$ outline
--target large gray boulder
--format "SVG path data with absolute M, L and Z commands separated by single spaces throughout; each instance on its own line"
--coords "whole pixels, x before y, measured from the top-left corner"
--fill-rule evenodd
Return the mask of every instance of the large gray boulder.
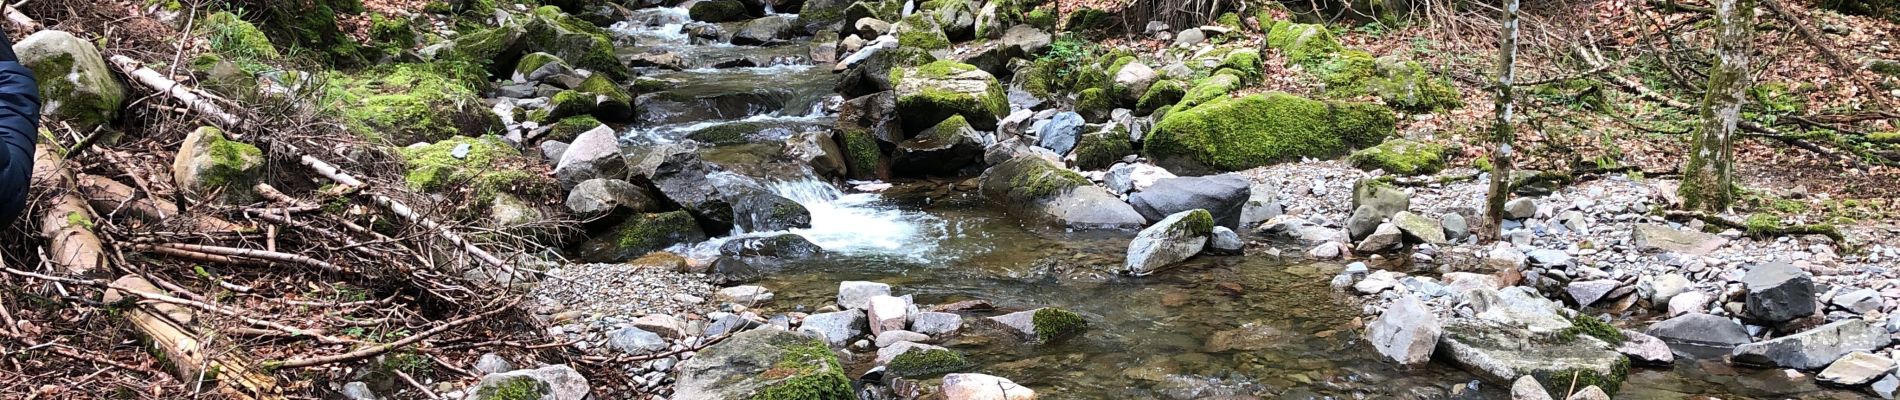
M 1750 317 L 1758 320 L 1775 323 L 1783 322 L 1811 315 L 1816 311 L 1816 295 L 1813 280 L 1809 273 L 1789 263 L 1779 262 L 1760 265 L 1747 271 L 1741 280 L 1747 290 L 1745 297 L 1745 310 Z
M 1718 350 L 1725 354 L 1735 346 L 1749 343 L 1754 341 L 1742 325 L 1724 317 L 1699 313 L 1680 315 L 1652 325 L 1645 333 L 1662 340 L 1674 347 L 1695 350 L 1705 349 Z M 1690 353 L 1709 353 L 1705 351 L 1690 351 Z
M 1129 196 L 1129 204 L 1148 221 L 1159 221 L 1171 215 L 1185 211 L 1199 209 L 1209 211 L 1216 226 L 1223 226 L 1238 231 L 1243 207 L 1251 196 L 1251 185 L 1246 179 L 1237 175 L 1225 174 L 1221 175 L 1160 179 L 1146 189 Z
M 754 329 L 730 336 L 725 340 L 699 351 L 696 356 L 678 364 L 673 400 L 714 400 L 770 397 L 785 397 L 839 399 L 854 398 L 850 382 L 834 353 L 821 342 L 811 338 L 776 329 Z
M 1463 296 L 1475 312 L 1477 319 L 1523 327 L 1536 334 L 1554 334 L 1570 328 L 1573 324 L 1563 315 L 1564 307 L 1558 302 L 1544 298 L 1533 289 L 1521 286 L 1513 286 L 1499 290 L 1483 287 L 1469 289 L 1465 292 L 1457 294 Z
M 476 386 L 470 389 L 472 399 L 479 400 L 576 400 L 589 398 L 591 387 L 584 376 L 566 365 L 553 365 L 531 370 L 519 370 L 485 375 Z
M 583 218 L 594 218 L 609 215 L 617 211 L 646 212 L 659 210 L 660 205 L 646 189 L 620 179 L 597 178 L 584 181 L 574 187 L 568 194 L 564 204 L 576 215 Z
M 961 117 L 952 117 L 910 139 L 898 144 L 892 155 L 892 169 L 894 173 L 903 176 L 931 175 L 936 176 L 964 176 L 962 172 L 981 163 L 984 151 L 981 135 L 977 132 Z
M 1654 252 L 1671 252 L 1695 255 L 1705 255 L 1727 244 L 1728 240 L 1719 236 L 1691 230 L 1680 230 L 1657 224 L 1636 224 L 1632 235 L 1634 243 L 1639 250 Z
M 856 309 L 835 312 L 814 314 L 807 316 L 797 330 L 801 333 L 814 334 L 833 347 L 842 347 L 849 344 L 851 340 L 865 334 L 869 327 L 865 311 Z
M 38 79 L 42 104 L 41 113 L 50 120 L 68 121 L 80 132 L 89 132 L 96 127 L 106 125 L 117 117 L 126 99 L 126 89 L 112 74 L 113 69 L 106 63 L 93 43 L 79 38 L 67 32 L 54 30 L 42 30 L 18 41 L 13 47 L 20 63 L 29 68 Z
M 792 18 L 785 15 L 771 15 L 745 22 L 734 35 L 730 41 L 735 45 L 764 45 L 777 43 L 790 38 L 796 33 Z
M 981 193 L 991 201 L 1003 204 L 1009 213 L 1020 218 L 1048 222 L 1068 229 L 1085 230 L 1135 230 L 1145 225 L 1146 219 L 1129 205 L 1099 186 L 1094 185 L 1085 177 L 1032 154 L 1016 153 L 999 163 L 986 170 L 978 179 Z M 985 159 L 997 159 L 987 155 Z
M 1056 114 L 1050 119 L 1041 124 L 1037 132 L 1037 142 L 1038 146 L 1048 149 L 1059 155 L 1065 155 L 1074 149 L 1083 131 L 1085 122 L 1081 115 L 1070 111 Z
M 1125 272 L 1135 275 L 1147 275 L 1186 260 L 1204 249 L 1214 227 L 1212 217 L 1206 210 L 1194 209 L 1173 214 L 1138 233 L 1129 246 L 1125 263 Z
M 896 106 L 906 132 L 920 132 L 953 115 L 963 115 L 970 125 L 980 131 L 994 130 L 998 120 L 1009 113 L 1008 101 L 1002 84 L 991 74 L 968 64 L 951 61 L 938 61 L 923 66 L 895 69 L 890 75 L 890 83 L 896 94 Z
M 1739 363 L 1809 370 L 1823 368 L 1847 353 L 1855 351 L 1872 351 L 1888 345 L 1889 341 L 1885 328 L 1857 318 L 1827 324 L 1798 334 L 1737 346 L 1732 353 L 1732 359 Z
M 1011 57 L 1024 57 L 1040 53 L 1049 47 L 1053 41 L 1052 35 L 1029 25 L 1021 24 L 1010 27 L 1005 31 L 1001 40 Z
M 598 178 L 621 179 L 627 177 L 628 165 L 621 154 L 617 136 L 613 130 L 605 126 L 600 126 L 579 135 L 575 139 L 562 154 L 554 169 L 557 180 L 566 188 L 570 189 L 587 180 Z
M 1355 183 L 1350 207 L 1353 211 L 1349 217 L 1347 226 L 1349 234 L 1354 241 L 1362 239 L 1376 230 L 1385 219 L 1390 218 L 1399 212 L 1409 209 L 1410 199 L 1408 194 L 1392 186 L 1371 180 L 1363 179 Z
M 1626 377 L 1629 361 L 1607 343 L 1588 335 L 1561 335 L 1539 334 L 1509 323 L 1470 318 L 1452 320 L 1446 324 L 1435 353 L 1468 371 L 1499 384 L 1506 384 L 1525 376 L 1532 376 L 1541 381 L 1568 382 L 1574 379 L 1606 385 L 1603 389 L 1614 392 Z
M 1421 242 L 1433 244 L 1444 244 L 1448 242 L 1445 230 L 1440 221 L 1431 219 L 1408 211 L 1401 211 L 1392 216 L 1393 223 L 1410 238 Z
M 1273 186 L 1265 184 L 1250 185 L 1248 200 L 1243 204 L 1238 222 L 1239 226 L 1235 231 L 1245 231 L 1257 228 L 1261 223 L 1284 213 L 1284 206 L 1278 202 L 1276 191 Z
M 891 286 L 884 283 L 864 281 L 842 281 L 840 285 L 836 299 L 839 306 L 846 309 L 864 309 L 869 307 L 871 297 L 886 296 L 891 294 Z
M 611 332 L 608 336 L 608 344 L 611 348 L 630 355 L 638 356 L 666 350 L 669 344 L 659 335 L 636 327 L 625 327 Z
M 946 400 L 1033 400 L 1037 398 L 1034 390 L 1017 384 L 1008 379 L 979 373 L 955 373 L 945 375 L 942 379 L 941 392 Z
M 1139 61 L 1135 61 L 1124 65 L 1112 78 L 1115 85 L 1120 89 L 1119 93 L 1127 100 L 1131 101 L 1141 98 L 1147 91 L 1159 78 L 1159 74 L 1149 66 Z
M 1442 329 L 1435 314 L 1415 295 L 1407 295 L 1396 302 L 1367 327 L 1367 338 L 1375 347 L 1380 354 L 1391 360 L 1407 365 L 1418 365 L 1429 361 L 1440 336 Z
M 809 211 L 796 202 L 773 193 L 752 178 L 724 170 L 718 166 L 700 159 L 697 153 L 685 148 L 675 147 L 660 147 L 652 150 L 639 165 L 634 168 L 636 174 L 646 177 L 663 196 L 692 213 L 706 224 L 707 229 L 718 234 L 734 228 L 748 232 L 777 231 L 811 226 Z

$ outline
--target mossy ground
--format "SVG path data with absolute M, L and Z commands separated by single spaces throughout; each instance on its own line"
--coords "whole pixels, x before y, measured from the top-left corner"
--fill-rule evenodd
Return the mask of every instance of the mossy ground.
M 556 122 L 543 137 L 547 140 L 553 140 L 567 142 L 571 141 L 580 134 L 603 125 L 599 120 L 590 115 L 581 115 L 562 119 Z
M 519 152 L 496 136 L 477 137 L 456 137 L 421 146 L 406 147 L 398 150 L 408 169 L 404 179 L 412 189 L 434 192 L 458 188 L 468 188 L 479 203 L 485 203 L 497 193 L 506 191 L 510 192 L 542 186 L 547 177 L 510 167 L 525 163 Z M 463 145 L 468 145 L 467 155 L 460 158 L 454 157 L 454 149 Z
M 545 383 L 530 377 L 522 376 L 509 378 L 490 386 L 483 387 L 476 392 L 474 398 L 478 400 L 538 400 L 552 389 Z
M 1032 316 L 1032 323 L 1039 342 L 1048 343 L 1058 342 L 1079 335 L 1087 330 L 1088 322 L 1078 314 L 1059 308 L 1050 307 L 1037 310 Z
M 388 140 L 396 144 L 438 140 L 456 135 L 481 135 L 500 125 L 499 118 L 485 108 L 479 95 L 479 88 L 485 85 L 485 73 L 468 64 L 449 62 L 435 62 L 426 64 L 398 64 L 375 67 L 356 74 L 330 73 L 324 85 L 328 109 L 341 117 L 348 128 L 366 138 Z

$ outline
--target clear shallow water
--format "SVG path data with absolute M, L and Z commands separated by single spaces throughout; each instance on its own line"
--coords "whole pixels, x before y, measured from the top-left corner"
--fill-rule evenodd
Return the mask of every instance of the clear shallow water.
M 834 301 L 839 281 L 868 280 L 892 284 L 899 295 L 913 295 L 923 306 L 978 299 L 994 303 L 999 311 L 966 314 L 966 333 L 944 345 L 964 353 L 975 364 L 966 370 L 1003 376 L 1037 390 L 1041 398 L 1220 398 L 1363 399 L 1508 398 L 1507 386 L 1473 382 L 1474 376 L 1438 362 L 1409 369 L 1383 362 L 1358 335 L 1362 321 L 1357 298 L 1333 292 L 1326 284 L 1341 265 L 1259 257 L 1200 257 L 1162 273 L 1140 278 L 1115 276 L 1131 233 L 1074 233 L 1027 227 L 976 196 L 933 184 L 901 185 L 887 194 L 848 193 L 770 162 L 781 148 L 767 140 L 751 144 L 701 147 L 703 158 L 762 181 L 773 192 L 803 204 L 814 217 L 811 228 L 791 230 L 828 250 L 826 256 L 786 263 L 757 284 L 773 289 L 778 298 L 763 306 L 766 312 L 807 311 Z M 684 56 L 693 67 L 684 71 L 647 70 L 642 76 L 667 82 L 666 91 L 641 95 L 642 120 L 622 136 L 635 145 L 678 141 L 699 130 L 735 123 L 760 123 L 776 127 L 824 127 L 831 122 L 822 107 L 835 78 L 827 67 L 784 61 L 805 56 L 804 43 L 764 48 L 703 43 L 683 32 L 690 23 L 682 8 L 645 9 L 612 30 L 633 37 L 638 45 L 622 49 L 623 55 L 667 50 Z M 1718 361 L 1681 360 L 1672 368 L 1634 368 L 1619 398 L 1652 399 L 1705 398 L 1871 398 L 1859 392 L 1817 388 L 1810 377 L 1791 378 L 1780 370 L 1734 369 Z M 1036 346 L 969 327 L 976 319 L 1005 312 L 1046 306 L 1062 307 L 1083 315 L 1092 324 L 1089 333 L 1062 344 Z M 717 257 L 718 246 L 735 237 L 785 233 L 759 232 L 675 247 L 674 251 L 701 260 Z M 706 66 L 737 59 L 770 60 L 759 67 L 713 69 Z M 870 354 L 846 359 L 855 373 L 871 368 Z

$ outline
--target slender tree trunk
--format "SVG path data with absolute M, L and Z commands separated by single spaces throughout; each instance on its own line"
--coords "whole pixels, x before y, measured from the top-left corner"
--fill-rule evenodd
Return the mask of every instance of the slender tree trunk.
M 1512 123 L 1514 110 L 1513 87 L 1515 79 L 1514 67 L 1517 50 L 1519 0 L 1506 0 L 1500 37 L 1499 71 L 1496 86 L 1496 100 L 1494 130 L 1492 138 L 1496 148 L 1490 154 L 1490 161 L 1493 167 L 1490 178 L 1482 237 L 1496 240 L 1501 234 L 1500 230 L 1504 206 L 1509 195 L 1509 182 L 1513 164 L 1514 127 Z
M 1733 203 L 1733 151 L 1732 142 L 1739 120 L 1739 112 L 1749 86 L 1748 69 L 1751 37 L 1753 32 L 1755 0 L 1718 0 L 1715 5 L 1716 43 L 1716 60 L 1708 72 L 1709 80 L 1700 111 L 1702 124 L 1693 136 L 1688 160 L 1679 192 L 1685 208 L 1694 211 L 1724 211 Z

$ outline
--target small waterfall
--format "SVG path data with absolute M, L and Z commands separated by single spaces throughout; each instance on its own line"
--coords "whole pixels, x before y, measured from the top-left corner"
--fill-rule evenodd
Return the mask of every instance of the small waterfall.
M 689 44 L 691 38 L 683 29 L 691 20 L 687 9 L 676 7 L 659 7 L 635 11 L 627 20 L 616 22 L 609 27 L 610 31 L 636 38 L 636 42 L 647 43 Z
M 906 211 L 885 203 L 876 193 L 846 193 L 826 182 L 812 177 L 806 177 L 798 180 L 773 182 L 764 186 L 769 191 L 805 206 L 811 217 L 811 227 L 779 232 L 744 232 L 695 244 L 677 246 L 671 250 L 691 259 L 708 260 L 717 258 L 720 245 L 735 238 L 769 236 L 786 233 L 797 234 L 831 252 L 852 255 L 884 255 L 927 261 L 934 255 L 938 242 L 950 235 L 950 227 L 942 219 L 917 211 Z

